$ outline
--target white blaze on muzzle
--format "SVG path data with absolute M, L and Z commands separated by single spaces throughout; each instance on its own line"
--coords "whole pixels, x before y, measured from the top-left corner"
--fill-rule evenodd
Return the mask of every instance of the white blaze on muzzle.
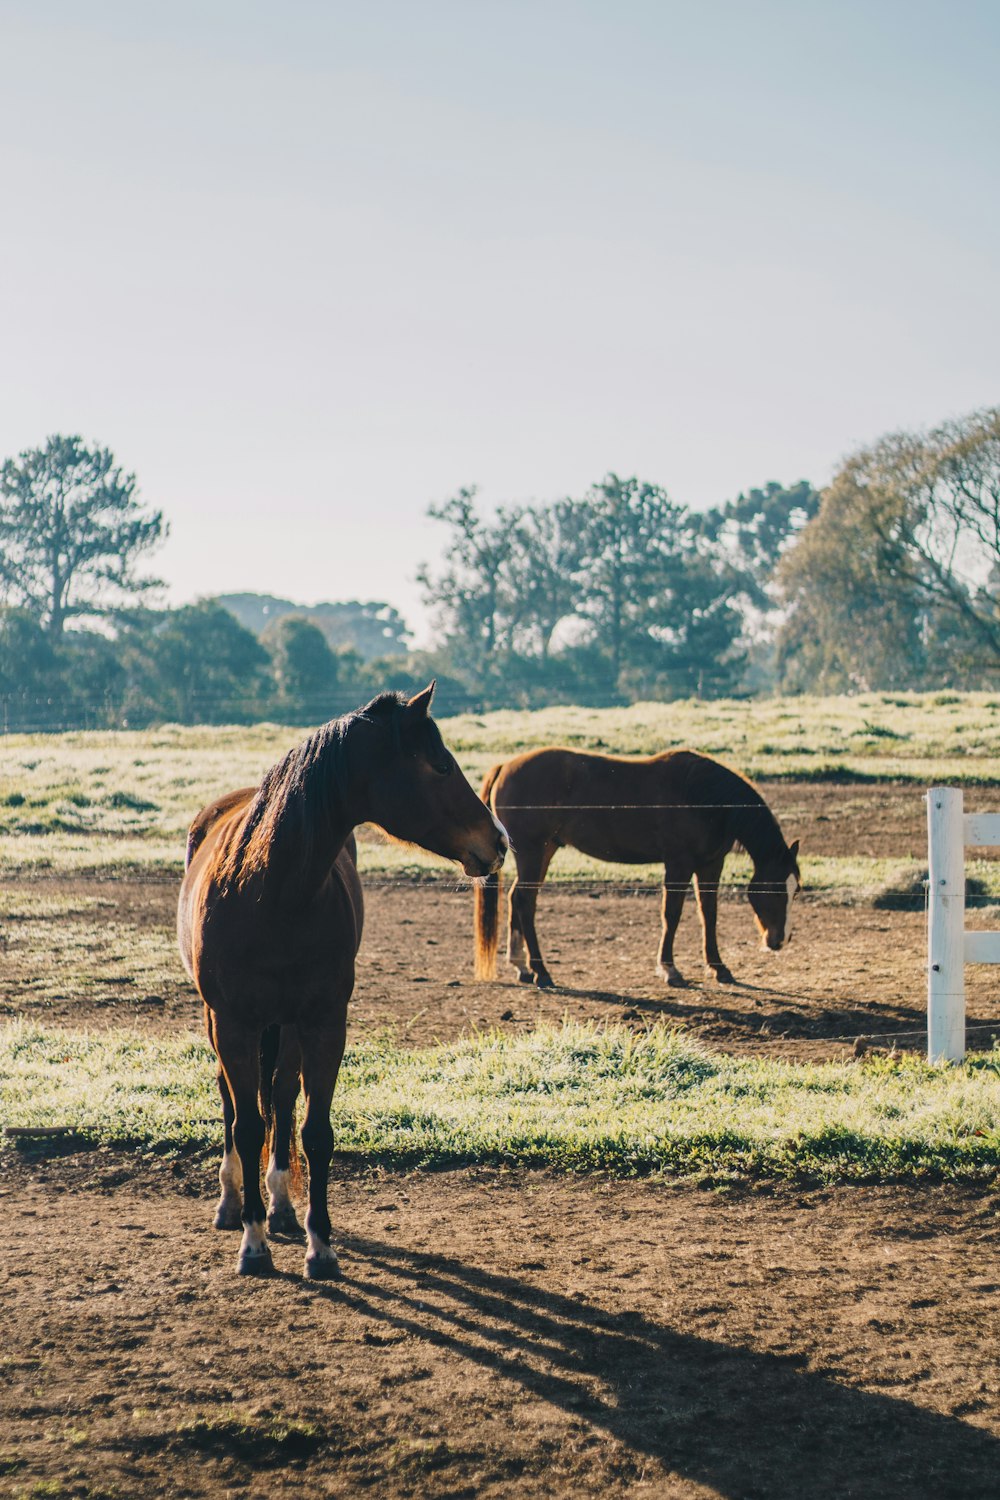
M 792 905 L 794 897 L 799 888 L 799 883 L 793 873 L 786 878 L 787 903 L 784 934 L 786 943 L 789 940 L 792 922 Z

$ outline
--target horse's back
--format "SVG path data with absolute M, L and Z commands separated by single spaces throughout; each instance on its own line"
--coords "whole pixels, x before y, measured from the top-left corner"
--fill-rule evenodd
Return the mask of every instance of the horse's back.
M 490 790 L 491 805 L 509 830 L 515 851 L 528 845 L 571 846 L 594 858 L 623 863 L 659 862 L 690 850 L 698 859 L 720 839 L 716 827 L 721 821 L 712 802 L 718 794 L 701 792 L 714 781 L 713 771 L 729 774 L 718 763 L 691 750 L 677 749 L 646 757 L 628 757 L 553 745 L 522 753 L 501 764 Z

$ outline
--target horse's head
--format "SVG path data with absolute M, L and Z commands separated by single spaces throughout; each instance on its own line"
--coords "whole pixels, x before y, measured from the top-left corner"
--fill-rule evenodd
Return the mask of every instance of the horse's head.
M 762 948 L 776 952 L 790 940 L 791 914 L 792 901 L 800 886 L 800 877 L 797 859 L 799 841 L 795 840 L 782 854 L 757 866 L 749 885 L 748 895 L 761 936 Z
M 363 717 L 384 730 L 382 744 L 371 744 L 372 757 L 366 769 L 368 818 L 392 836 L 459 863 L 468 876 L 483 877 L 500 869 L 509 846 L 506 832 L 464 776 L 429 713 L 433 684 L 406 702 L 385 694 L 363 710 Z

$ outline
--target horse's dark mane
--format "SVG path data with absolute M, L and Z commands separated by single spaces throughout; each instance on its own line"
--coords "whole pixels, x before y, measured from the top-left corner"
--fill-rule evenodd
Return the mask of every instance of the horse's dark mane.
M 756 866 L 780 858 L 787 850 L 786 842 L 776 819 L 759 792 L 747 778 L 717 761 L 699 755 L 692 758 L 691 783 L 697 787 L 699 799 L 707 806 L 714 804 L 724 811 L 728 834 L 746 851 Z
M 266 772 L 238 830 L 219 861 L 217 876 L 220 886 L 244 885 L 251 876 L 267 869 L 278 840 L 291 832 L 294 836 L 297 864 L 309 866 L 316 840 L 339 815 L 346 816 L 348 795 L 347 740 L 355 724 L 383 720 L 392 726 L 394 743 L 398 734 L 398 712 L 406 703 L 405 695 L 385 691 L 363 708 L 322 725 Z

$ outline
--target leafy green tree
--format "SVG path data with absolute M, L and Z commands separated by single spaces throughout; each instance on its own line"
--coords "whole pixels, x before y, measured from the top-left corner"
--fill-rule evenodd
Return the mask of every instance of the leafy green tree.
M 60 711 L 63 724 L 88 728 L 113 728 L 121 725 L 128 684 L 128 674 L 119 641 L 97 631 L 76 630 L 66 632 L 56 649 L 63 688 L 60 698 Z
M 480 516 L 470 489 L 430 513 L 451 530 L 443 572 L 433 578 L 425 567 L 420 575 L 428 602 L 437 607 L 446 659 L 471 687 L 491 700 L 529 702 L 576 699 L 604 702 L 645 692 L 715 691 L 734 682 L 740 671 L 739 618 L 732 604 L 732 580 L 710 557 L 688 512 L 657 486 L 611 474 L 584 497 L 539 507 L 501 507 L 490 520 Z
M 1000 408 L 975 413 L 925 433 L 894 432 L 848 458 L 823 496 L 818 512 L 783 560 L 779 570 L 788 612 L 778 641 L 782 681 L 793 686 L 807 676 L 817 686 L 925 686 L 930 673 L 937 682 L 959 685 L 980 680 L 983 670 L 1000 670 L 1000 617 L 996 585 L 1000 577 Z
M 739 674 L 739 619 L 731 604 L 732 584 L 698 547 L 698 527 L 687 510 L 671 500 L 663 488 L 638 479 L 610 474 L 580 502 L 579 614 L 589 623 L 593 641 L 607 661 L 609 686 L 634 692 L 682 692 L 712 690 L 731 683 Z
M 759 689 L 774 687 L 776 667 L 776 640 L 783 621 L 782 596 L 777 574 L 780 561 L 818 509 L 820 495 L 807 481 L 801 480 L 789 487 L 773 481 L 739 494 L 736 499 L 710 509 L 695 518 L 700 549 L 715 571 L 727 579 L 730 608 L 736 611 L 741 619 L 740 648 L 745 662 L 741 686 Z
M 563 623 L 573 618 L 580 601 L 579 580 L 583 526 L 581 506 L 567 498 L 545 506 L 525 508 L 518 512 L 511 528 L 511 551 L 506 566 L 509 593 L 517 600 L 517 608 L 508 610 L 512 618 L 512 643 L 520 656 L 537 657 L 544 663 L 548 663 L 555 633 Z
M 242 627 L 229 611 L 211 600 L 203 600 L 167 614 L 151 645 L 159 718 L 173 718 L 186 723 L 246 723 L 260 717 L 273 694 L 274 686 L 267 652 L 253 633 Z
M 0 593 L 11 603 L 22 606 L 45 623 L 50 638 L 59 640 L 68 621 L 82 617 L 100 617 L 156 585 L 156 580 L 138 574 L 139 561 L 167 534 L 161 513 L 144 510 L 137 498 L 135 476 L 121 471 L 108 448 L 87 448 L 79 437 L 52 436 L 42 448 L 24 451 L 18 459 L 8 459 L 0 469 Z
M 851 511 L 824 497 L 823 521 L 808 527 L 779 570 L 789 608 L 777 636 L 776 668 L 779 686 L 788 691 L 843 692 L 909 687 L 920 681 L 926 662 L 926 619 L 916 590 L 890 583 L 894 558 L 871 531 L 857 525 Z
M 277 690 L 277 703 L 280 714 L 300 722 L 324 720 L 332 717 L 339 684 L 339 664 L 322 631 L 308 619 L 294 615 L 283 615 L 264 631 L 261 641 L 269 654 Z
M 521 611 L 519 592 L 511 583 L 511 566 L 517 547 L 515 532 L 521 518 L 520 508 L 500 508 L 491 522 L 481 517 L 475 505 L 476 488 L 464 488 L 445 503 L 429 507 L 427 515 L 448 527 L 450 534 L 445 550 L 443 571 L 435 578 L 423 564 L 416 575 L 427 599 L 436 609 L 438 623 L 455 666 L 485 681 L 502 669 L 503 658 L 509 654 Z
M 396 608 L 385 601 L 336 601 L 307 606 L 273 596 L 254 593 L 216 595 L 217 602 L 223 605 L 247 628 L 260 637 L 284 617 L 293 615 L 308 620 L 320 628 L 331 649 L 352 648 L 364 659 L 405 653 L 410 633 L 405 621 Z
M 775 601 L 773 590 L 776 571 L 781 558 L 801 530 L 818 513 L 820 494 L 804 479 L 787 488 L 775 481 L 739 494 L 736 499 L 706 511 L 697 520 L 697 530 L 710 549 L 732 572 L 748 602 L 760 610 L 773 609 Z
M 55 660 L 52 646 L 35 617 L 25 609 L 8 607 L 0 609 L 0 694 L 13 695 L 37 690 L 51 672 Z
M 27 609 L 0 608 L 0 727 L 5 732 L 22 728 L 45 727 L 49 719 L 48 703 L 56 683 L 57 663 L 52 644 L 36 618 Z

